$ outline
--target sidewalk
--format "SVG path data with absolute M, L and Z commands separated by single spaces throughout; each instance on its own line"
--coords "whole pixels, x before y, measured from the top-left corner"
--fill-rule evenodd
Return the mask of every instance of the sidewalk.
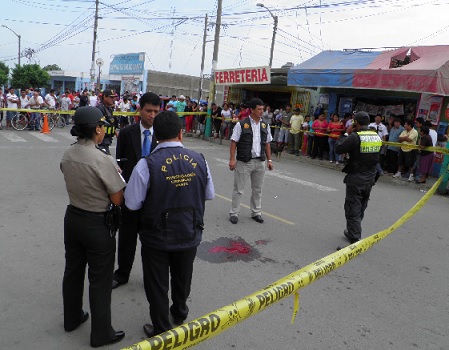
M 332 163 L 328 160 L 321 160 L 308 158 L 302 155 L 298 156 L 292 155 L 284 150 L 280 158 L 273 155 L 272 158 L 275 163 L 284 161 L 282 160 L 296 161 L 300 163 L 308 163 L 313 164 L 317 166 L 341 172 L 344 166 L 343 164 L 336 165 L 335 163 Z M 438 179 L 434 177 L 430 177 L 427 179 L 425 184 L 418 184 L 414 181 L 410 182 L 408 181 L 408 177 L 404 177 L 399 179 L 393 178 L 392 175 L 384 175 L 379 178 L 378 182 L 389 182 L 394 183 L 400 186 L 412 186 L 422 191 L 422 192 L 426 192 L 434 185 L 437 180 Z M 202 140 L 211 144 L 220 145 L 220 144 L 224 147 L 229 147 L 230 141 L 225 139 L 221 140 L 221 144 L 219 139 L 215 140 L 212 136 L 209 140 L 205 139 Z M 198 136 L 193 136 L 194 139 L 198 139 Z

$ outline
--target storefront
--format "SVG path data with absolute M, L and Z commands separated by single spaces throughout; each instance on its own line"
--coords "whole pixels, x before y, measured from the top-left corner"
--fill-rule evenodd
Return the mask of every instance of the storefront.
M 361 107 L 374 108 L 366 112 L 373 114 L 380 112 L 391 113 L 407 117 L 411 114 L 416 118 L 418 104 L 423 94 L 435 96 L 449 96 L 449 46 L 424 46 L 400 48 L 395 50 L 377 52 L 355 51 L 325 51 L 298 65 L 289 69 L 288 74 L 288 86 L 319 89 L 321 94 L 328 94 L 328 112 L 335 112 L 340 113 L 351 112 L 357 109 L 357 103 Z
M 449 117 L 449 45 L 431 46 L 408 47 L 379 52 L 353 51 L 325 51 L 298 65 L 289 69 L 288 74 L 288 86 L 318 89 L 320 96 L 320 100 L 325 102 L 322 107 L 329 113 L 339 112 L 340 116 L 356 110 L 364 110 L 374 117 L 378 112 L 387 118 L 392 114 L 399 117 L 412 120 L 421 117 L 432 122 L 440 136 L 448 133 L 447 129 Z M 437 156 L 435 163 L 441 162 Z M 439 173 L 435 166 L 434 174 Z M 445 147 L 445 142 L 438 145 Z

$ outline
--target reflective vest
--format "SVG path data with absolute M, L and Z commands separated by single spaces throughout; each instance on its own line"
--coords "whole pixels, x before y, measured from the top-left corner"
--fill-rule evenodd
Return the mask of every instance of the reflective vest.
M 381 149 L 382 143 L 381 139 L 376 132 L 368 130 L 364 130 L 356 133 L 358 135 L 360 142 L 360 146 L 349 152 L 350 156 L 348 164 L 344 167 L 342 171 L 348 173 L 348 174 L 361 173 L 368 171 L 375 171 L 375 167 L 379 160 L 379 154 Z
M 360 153 L 379 153 L 381 149 L 382 145 L 382 141 L 381 139 L 376 132 L 372 131 L 360 131 L 356 133 L 359 135 L 360 141 Z

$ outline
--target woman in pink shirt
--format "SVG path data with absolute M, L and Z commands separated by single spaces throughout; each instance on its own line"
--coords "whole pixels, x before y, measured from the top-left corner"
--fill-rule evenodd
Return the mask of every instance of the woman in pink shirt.
M 318 154 L 319 161 L 323 159 L 323 153 L 326 148 L 327 144 L 327 140 L 328 136 L 327 135 L 328 123 L 325 119 L 324 112 L 319 115 L 318 119 L 313 122 L 312 127 L 315 133 L 314 138 L 314 143 L 312 151 L 312 159 L 315 159 Z
M 329 134 L 328 142 L 329 146 L 329 159 L 331 163 L 335 161 L 335 164 L 338 165 L 340 157 L 335 152 L 335 146 L 338 140 L 345 131 L 345 127 L 337 114 L 331 114 L 331 122 L 329 123 L 327 131 Z

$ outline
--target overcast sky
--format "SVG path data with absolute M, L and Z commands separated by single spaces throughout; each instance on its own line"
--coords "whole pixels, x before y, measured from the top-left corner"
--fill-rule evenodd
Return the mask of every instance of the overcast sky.
M 449 0 L 319 0 L 299 2 L 281 0 L 277 1 L 262 1 L 279 19 L 273 63 L 273 67 L 280 67 L 287 62 L 300 63 L 324 50 L 337 50 L 357 48 L 373 48 L 427 45 L 449 45 L 449 25 L 447 19 Z M 209 15 L 209 23 L 206 50 L 205 73 L 210 73 L 211 69 L 217 0 L 127 0 L 100 0 L 98 39 L 96 58 L 101 57 L 104 61 L 103 74 L 107 74 L 113 54 L 137 52 L 146 52 L 145 69 L 199 76 L 205 14 Z M 21 63 L 58 64 L 63 70 L 88 72 L 91 65 L 95 0 L 2 0 L 1 22 L 21 36 L 22 50 L 35 51 L 31 58 L 21 57 Z M 218 69 L 268 65 L 273 26 L 273 19 L 267 10 L 255 5 L 262 0 L 223 0 L 223 12 L 218 61 Z M 0 27 L 0 60 L 12 67 L 17 63 L 18 39 L 8 28 Z

